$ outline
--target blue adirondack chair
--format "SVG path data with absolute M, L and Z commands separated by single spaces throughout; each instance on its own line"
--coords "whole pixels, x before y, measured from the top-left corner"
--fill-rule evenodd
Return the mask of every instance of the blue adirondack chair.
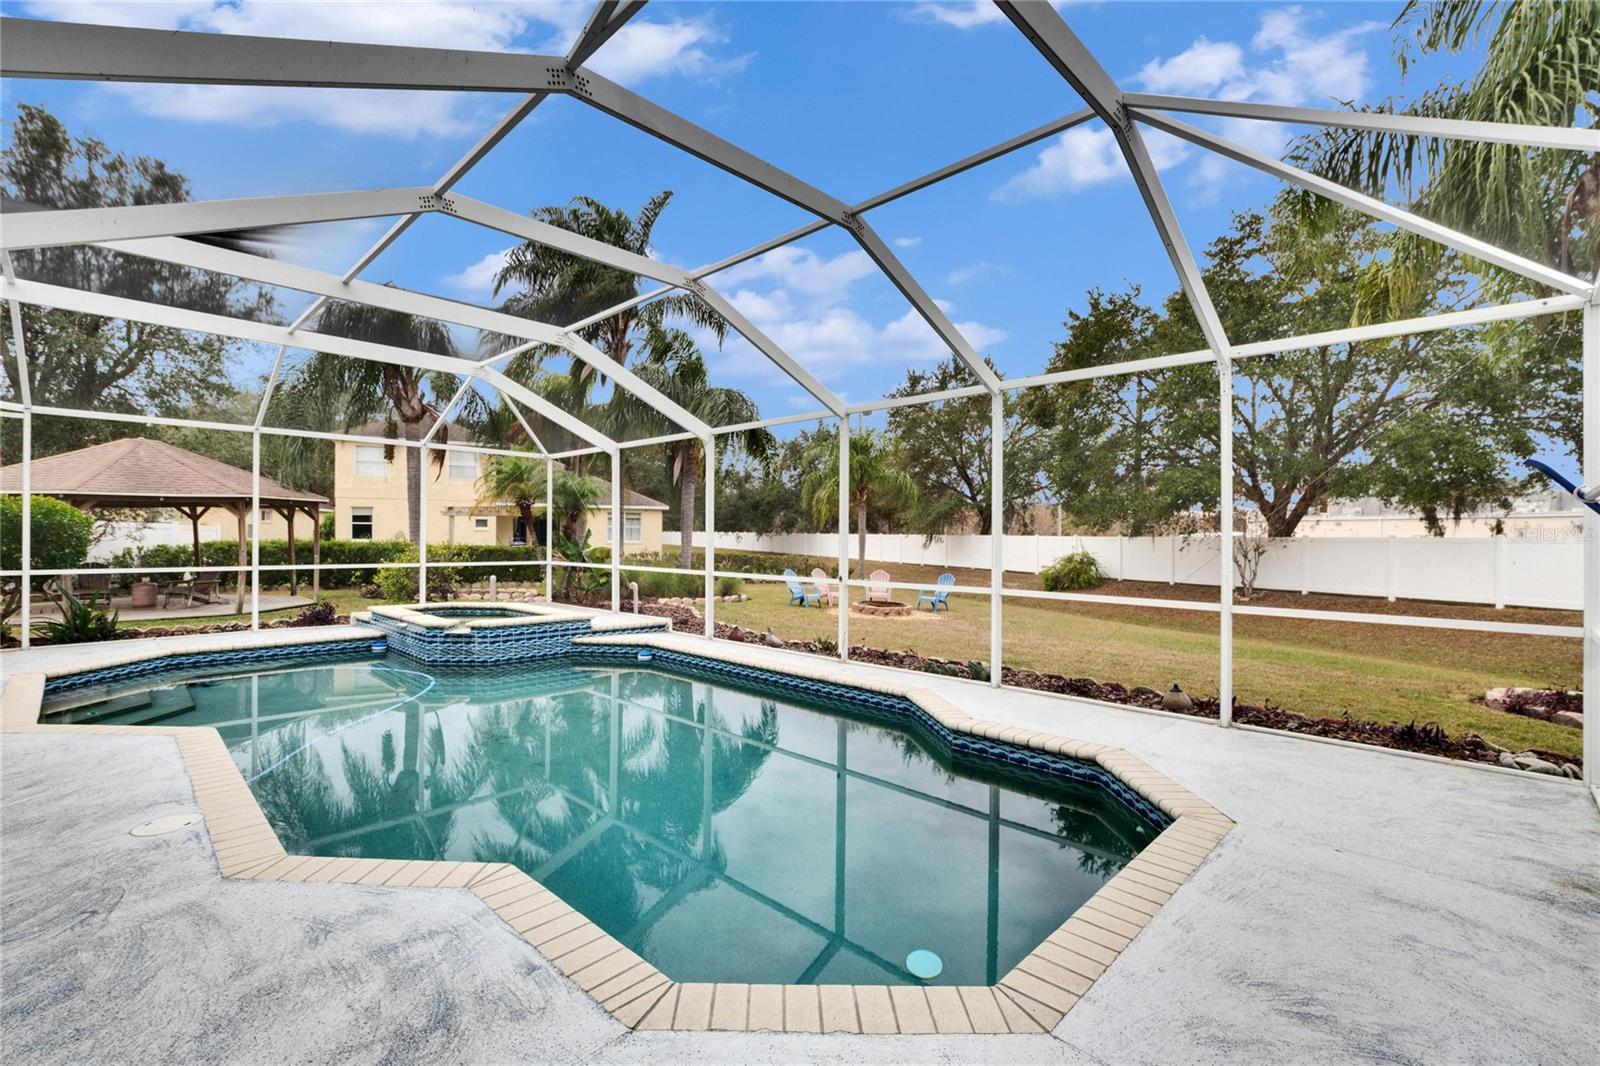
M 793 569 L 787 569 L 782 573 L 790 595 L 790 605 L 810 606 L 814 604 L 821 606 L 818 592 L 814 590 L 809 590 L 804 587 Z
M 937 612 L 941 607 L 945 610 L 949 611 L 948 598 L 950 594 L 948 589 L 956 584 L 956 577 L 951 573 L 943 573 L 937 580 L 938 589 L 919 591 L 916 607 L 920 608 L 923 603 L 929 604 L 931 611 Z

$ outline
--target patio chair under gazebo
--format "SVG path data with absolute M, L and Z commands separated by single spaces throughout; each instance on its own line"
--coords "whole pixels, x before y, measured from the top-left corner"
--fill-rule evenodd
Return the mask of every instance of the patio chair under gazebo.
M 235 611 L 243 611 L 247 556 L 248 519 L 252 506 L 252 473 L 158 440 L 134 436 L 31 461 L 30 493 L 54 497 L 87 511 L 129 508 L 169 508 L 190 521 L 193 531 L 193 566 L 202 567 L 200 520 L 205 513 L 216 508 L 236 516 L 239 574 Z M 313 597 L 320 593 L 320 509 L 330 501 L 321 495 L 288 487 L 263 475 L 259 481 L 259 507 L 280 514 L 286 521 L 290 567 L 295 565 L 295 518 L 302 513 L 311 518 L 313 551 Z M 22 465 L 0 467 L 0 493 L 22 492 Z M 290 569 L 291 596 L 297 593 L 298 574 Z

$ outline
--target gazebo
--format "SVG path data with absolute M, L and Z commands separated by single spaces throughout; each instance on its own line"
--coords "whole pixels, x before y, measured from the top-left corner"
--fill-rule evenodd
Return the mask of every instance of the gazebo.
M 200 518 L 214 508 L 234 514 L 237 524 L 239 576 L 235 610 L 243 610 L 248 533 L 247 517 L 255 505 L 285 517 L 290 567 L 295 566 L 295 517 L 302 512 L 311 519 L 313 550 L 313 596 L 320 592 L 320 508 L 330 502 L 325 496 L 289 487 L 262 475 L 254 492 L 251 472 L 158 440 L 134 436 L 31 461 L 31 494 L 52 496 L 85 510 L 124 508 L 170 508 L 191 522 L 193 533 L 193 566 L 198 570 L 202 565 Z M 0 467 L 0 493 L 22 492 L 22 464 Z M 290 569 L 291 594 L 297 593 L 297 571 Z

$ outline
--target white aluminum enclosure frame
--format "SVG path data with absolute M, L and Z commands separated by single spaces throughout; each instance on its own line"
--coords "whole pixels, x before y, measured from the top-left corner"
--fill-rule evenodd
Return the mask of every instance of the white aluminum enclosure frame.
M 422 441 L 385 441 L 396 446 L 543 457 L 548 494 L 558 458 L 603 452 L 612 462 L 611 601 L 619 606 L 622 539 L 620 468 L 622 450 L 695 437 L 706 454 L 705 552 L 705 632 L 714 635 L 715 566 L 717 437 L 755 427 L 834 421 L 839 434 L 838 575 L 842 600 L 865 582 L 850 579 L 849 416 L 985 394 L 990 398 L 991 485 L 1004 485 L 1006 394 L 1030 388 L 1179 366 L 1217 366 L 1221 500 L 1232 501 L 1232 373 L 1237 360 L 1278 352 L 1571 312 L 1583 315 L 1583 481 L 1600 483 L 1600 301 L 1595 284 L 1494 247 L 1180 121 L 1172 113 L 1382 130 L 1555 150 L 1600 151 L 1600 131 L 1450 120 L 1123 92 L 1050 5 L 1039 0 L 1002 0 L 997 6 L 1088 106 L 850 206 L 585 67 L 585 62 L 643 7 L 642 0 L 603 0 L 565 57 L 165 32 L 6 18 L 0 21 L 0 76 L 118 81 L 498 92 L 516 95 L 516 103 L 432 186 L 94 210 L 6 213 L 0 233 L 0 297 L 7 301 L 21 388 L 17 399 L 0 403 L 0 416 L 20 419 L 22 432 L 22 563 L 22 581 L 23 641 L 28 640 L 30 578 L 48 573 L 32 569 L 30 534 L 32 421 L 35 416 L 90 418 L 223 429 L 252 434 L 252 495 L 259 500 L 261 436 L 290 433 L 264 422 L 288 349 L 309 350 L 453 373 L 461 386 Z M 1207 349 L 1001 381 L 864 218 L 869 211 L 1087 121 L 1103 121 L 1112 132 L 1204 335 Z M 1560 295 L 1507 305 L 1243 345 L 1228 339 L 1144 143 L 1140 126 L 1152 127 L 1517 274 Z M 807 210 L 815 221 L 710 265 L 687 271 L 603 245 L 452 192 L 457 183 L 550 95 L 569 95 Z M 706 279 L 723 270 L 833 226 L 849 234 L 971 373 L 975 384 L 923 395 L 846 403 L 737 311 Z M 252 426 L 36 406 L 30 391 L 20 306 L 25 303 L 144 321 L 278 346 Z M 425 212 L 448 214 L 652 278 L 662 286 L 567 326 L 538 323 L 444 298 L 362 282 L 358 276 Z M 818 410 L 732 426 L 708 426 L 579 338 L 579 330 L 673 290 L 695 292 L 821 404 Z M 602 372 L 681 428 L 650 440 L 615 441 L 504 374 L 505 352 L 478 362 L 334 338 L 308 328 L 331 299 L 368 304 L 489 331 L 560 350 Z M 287 327 L 146 304 L 17 278 L 7 250 L 84 242 L 313 294 L 312 304 Z M 1222 571 L 1216 603 L 1137 599 L 1142 604 L 1219 614 L 1223 725 L 1232 711 L 1232 615 L 1273 615 L 1568 637 L 1582 635 L 1586 713 L 1600 712 L 1600 519 L 1590 512 L 1584 530 L 1584 624 L 1580 628 L 1272 609 L 1232 604 L 1232 521 L 1221 522 Z M 177 238 L 260 225 L 394 216 L 386 232 L 340 276 Z M 474 384 L 499 394 L 528 433 L 530 452 L 435 442 L 437 427 Z M 1005 597 L 1110 603 L 1118 597 L 1003 589 L 1003 492 L 993 492 L 990 585 L 958 590 L 991 598 L 991 683 L 1003 681 L 1002 609 Z M 560 426 L 583 444 L 554 453 L 535 436 L 523 406 Z M 1584 734 L 1585 776 L 1592 788 L 1600 762 L 1600 728 Z M 549 554 L 553 518 L 547 506 L 544 571 L 547 596 L 559 563 Z M 259 546 L 251 546 L 252 623 L 258 618 L 260 573 Z M 840 609 L 838 652 L 848 658 L 849 611 Z M 291 432 L 321 440 L 383 440 L 359 434 Z M 426 507 L 418 595 L 426 597 Z

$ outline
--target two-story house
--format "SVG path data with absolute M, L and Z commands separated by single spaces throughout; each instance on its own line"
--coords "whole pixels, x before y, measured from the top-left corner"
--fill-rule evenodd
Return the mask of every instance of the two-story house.
M 479 478 L 488 457 L 465 451 L 447 450 L 441 463 L 431 457 L 422 465 L 426 486 L 426 530 L 431 543 L 504 544 L 543 544 L 545 537 L 542 505 L 536 507 L 535 529 L 529 531 L 513 503 L 480 499 Z M 409 539 L 405 449 L 396 446 L 388 456 L 384 445 L 342 441 L 335 443 L 334 490 L 335 537 L 349 539 Z M 623 499 L 624 554 L 659 553 L 665 504 L 625 488 Z M 595 479 L 600 494 L 585 523 L 594 544 L 611 544 L 610 522 L 612 517 L 609 479 Z M 383 425 L 375 423 L 355 430 L 361 435 L 383 435 Z M 454 431 L 450 439 L 459 443 L 466 439 L 465 431 Z

